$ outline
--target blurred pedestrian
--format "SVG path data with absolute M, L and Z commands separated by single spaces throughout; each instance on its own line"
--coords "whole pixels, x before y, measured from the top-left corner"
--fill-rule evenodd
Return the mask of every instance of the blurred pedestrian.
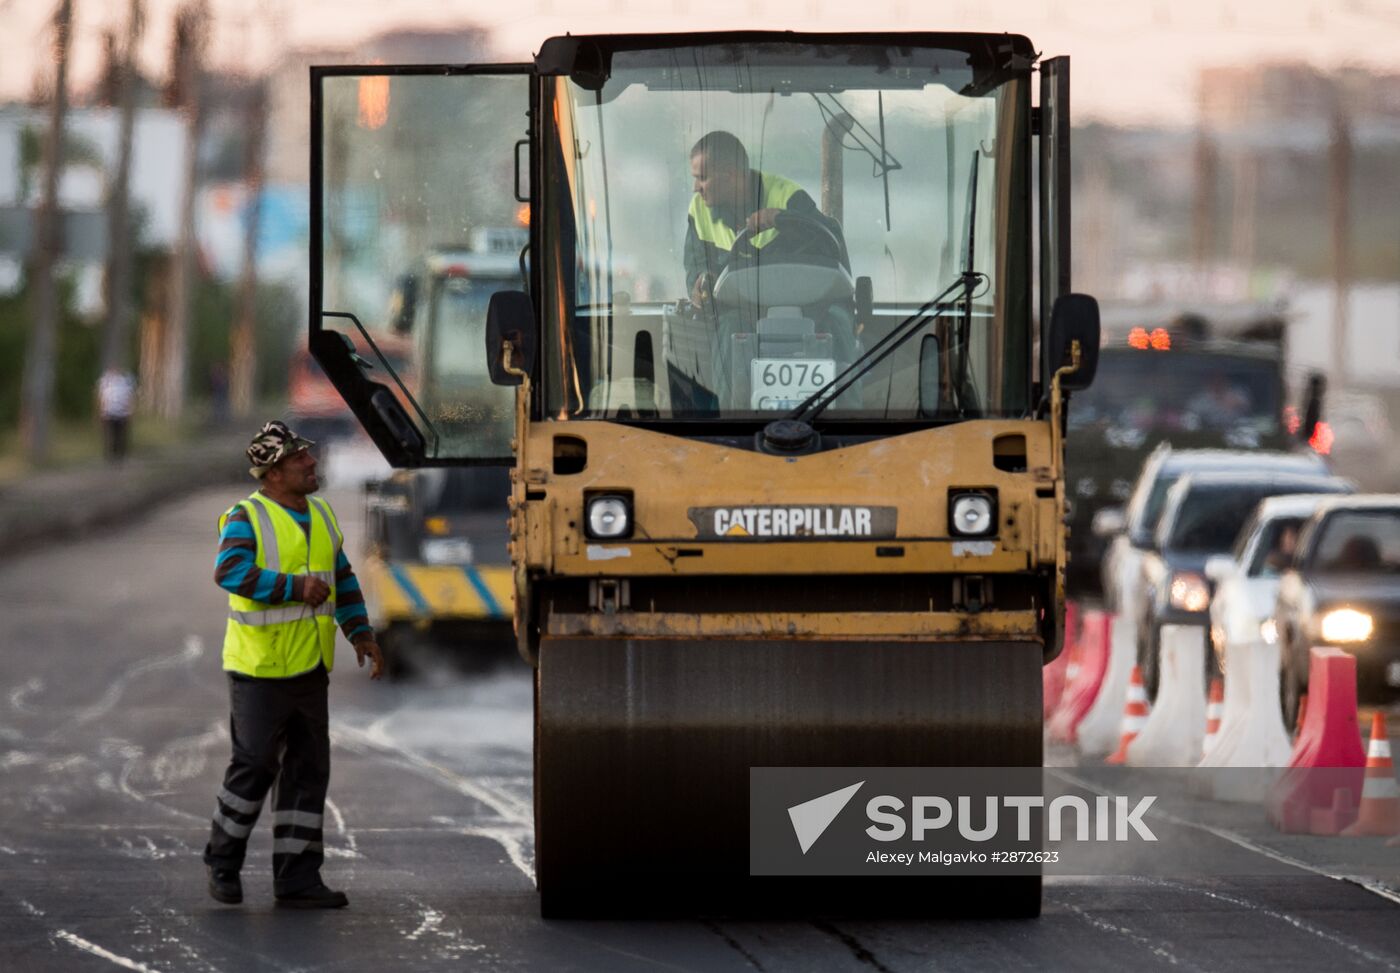
M 229 375 L 227 366 L 222 361 L 215 361 L 209 367 L 210 421 L 213 425 L 221 426 L 228 422 L 230 413 L 229 406 Z
M 273 816 L 273 879 L 277 905 L 298 908 L 338 908 L 349 904 L 345 894 L 325 887 L 319 871 L 323 862 L 323 814 L 330 769 L 327 695 L 328 675 L 333 666 L 336 624 L 353 645 L 360 667 L 370 658 L 372 680 L 382 677 L 383 659 L 369 623 L 360 587 L 343 550 L 344 537 L 329 503 L 312 495 L 319 489 L 313 443 L 294 434 L 283 422 L 267 422 L 245 452 L 261 488 L 222 514 L 215 581 L 229 593 L 230 608 L 223 649 L 223 664 L 230 686 L 232 757 L 218 795 L 209 842 L 204 853 L 211 897 L 228 904 L 242 902 L 241 871 L 248 839 L 268 792 L 276 781 Z
M 105 369 L 98 382 L 97 394 L 99 414 L 103 430 L 104 454 L 108 462 L 121 463 L 125 458 L 128 450 L 130 421 L 133 410 L 136 388 L 135 378 L 120 366 L 112 365 Z

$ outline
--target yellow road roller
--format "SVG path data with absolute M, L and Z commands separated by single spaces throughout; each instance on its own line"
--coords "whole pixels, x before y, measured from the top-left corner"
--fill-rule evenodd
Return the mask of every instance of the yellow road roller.
M 535 675 L 535 867 L 545 915 L 632 915 L 654 912 L 1038 913 L 1040 875 L 945 879 L 750 874 L 751 768 L 1038 767 L 1042 760 L 1041 666 L 1059 651 L 1065 562 L 1063 434 L 1067 395 L 1092 380 L 1100 340 L 1095 300 L 1070 292 L 1068 59 L 1041 60 L 1028 38 L 1010 34 L 740 32 L 553 37 L 530 63 L 313 68 L 310 347 L 372 439 L 395 466 L 508 465 L 515 636 Z M 420 364 L 423 385 L 457 390 L 420 403 L 346 340 L 382 328 L 393 269 L 476 227 L 500 225 L 528 206 L 529 237 L 518 255 L 522 286 L 492 294 L 481 344 L 469 355 Z

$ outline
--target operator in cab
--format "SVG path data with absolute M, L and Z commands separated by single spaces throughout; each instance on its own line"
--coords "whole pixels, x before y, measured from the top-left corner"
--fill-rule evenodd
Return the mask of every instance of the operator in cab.
M 813 259 L 796 223 L 817 224 L 829 233 L 836 252 L 830 255 L 849 273 L 849 258 L 839 222 L 821 213 L 812 197 L 797 183 L 780 175 L 750 168 L 748 152 L 734 134 L 717 129 L 697 140 L 689 156 L 695 191 L 689 206 L 684 255 L 685 277 L 690 301 L 699 313 L 717 314 L 712 300 L 714 283 L 735 256 L 735 243 L 742 238 L 748 242 L 743 251 L 768 257 L 775 263 L 802 263 Z M 717 315 L 714 367 L 715 391 L 724 405 L 729 387 L 729 335 L 741 330 L 752 330 L 754 322 L 738 313 L 721 310 Z M 842 342 L 853 340 L 854 316 L 837 308 L 825 308 L 825 315 Z

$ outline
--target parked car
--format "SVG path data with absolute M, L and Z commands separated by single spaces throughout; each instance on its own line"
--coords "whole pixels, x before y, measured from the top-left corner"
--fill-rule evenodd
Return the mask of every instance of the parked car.
M 1210 642 L 1218 665 L 1223 671 L 1227 650 L 1232 647 L 1245 647 L 1277 642 L 1274 615 L 1280 580 L 1292 562 L 1301 528 L 1325 500 L 1334 494 L 1298 494 L 1265 498 L 1239 534 L 1232 556 L 1212 556 L 1205 563 L 1206 578 L 1215 586 L 1210 606 Z
M 1198 626 L 1204 639 L 1212 590 L 1204 571 L 1208 558 L 1231 551 L 1243 525 L 1258 504 L 1265 497 L 1304 493 L 1335 493 L 1350 489 L 1349 482 L 1328 476 L 1248 472 L 1194 473 L 1180 478 L 1167 492 L 1151 548 L 1143 554 L 1138 603 L 1121 607 L 1137 620 L 1138 658 L 1148 696 L 1155 699 L 1159 680 L 1160 627 L 1167 624 Z M 1207 654 L 1207 670 L 1215 670 L 1214 658 Z
M 1285 726 L 1296 726 L 1301 695 L 1307 691 L 1310 649 L 1314 646 L 1333 645 L 1357 657 L 1359 701 L 1374 704 L 1400 701 L 1400 494 L 1371 495 L 1332 498 L 1322 503 L 1301 532 L 1293 563 L 1281 581 L 1275 611 L 1276 636 L 1282 641 L 1280 682 Z

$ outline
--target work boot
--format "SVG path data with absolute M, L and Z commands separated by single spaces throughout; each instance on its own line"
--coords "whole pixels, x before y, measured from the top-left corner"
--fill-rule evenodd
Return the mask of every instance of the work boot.
M 208 866 L 208 887 L 211 897 L 217 901 L 226 904 L 240 904 L 243 900 L 243 893 L 239 871 Z
M 276 896 L 276 906 L 286 908 L 309 909 L 326 909 L 341 908 L 348 905 L 348 898 L 343 892 L 329 889 L 322 882 L 294 894 Z

